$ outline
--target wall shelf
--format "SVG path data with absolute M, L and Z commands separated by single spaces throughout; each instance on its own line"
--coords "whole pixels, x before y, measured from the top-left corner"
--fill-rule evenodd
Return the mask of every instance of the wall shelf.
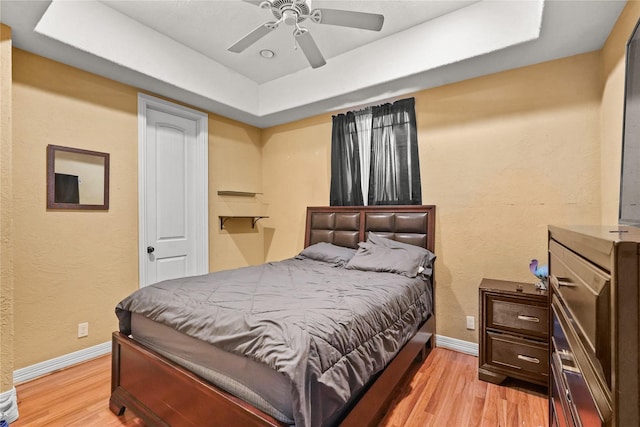
M 224 229 L 224 224 L 225 224 L 227 220 L 234 218 L 250 218 L 252 221 L 252 228 L 255 228 L 255 226 L 258 220 L 265 218 L 270 218 L 267 216 L 260 216 L 256 215 L 250 216 L 228 215 L 223 216 L 221 215 L 219 216 L 220 222 L 220 230 Z
M 220 196 L 229 196 L 250 197 L 254 197 L 254 196 L 259 194 L 263 194 L 264 193 L 254 192 L 235 191 L 229 190 L 218 190 L 217 194 Z

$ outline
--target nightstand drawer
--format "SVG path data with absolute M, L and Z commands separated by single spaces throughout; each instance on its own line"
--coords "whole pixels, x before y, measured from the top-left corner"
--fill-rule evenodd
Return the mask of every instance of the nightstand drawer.
M 523 334 L 531 334 L 537 336 L 544 337 L 548 336 L 548 310 L 546 306 L 538 305 L 534 305 L 525 301 L 521 302 L 515 299 L 504 298 L 500 296 L 488 295 L 487 318 L 487 328 L 498 329 Z
M 548 371 L 548 347 L 545 343 L 535 342 L 518 338 L 507 334 L 500 334 L 489 332 L 487 333 L 486 362 L 493 366 L 510 370 L 516 369 L 524 375 L 529 373 L 535 376 L 547 375 Z
M 508 377 L 511 377 L 546 386 L 548 381 L 548 341 L 549 337 L 548 298 L 546 291 L 539 291 L 534 284 L 484 278 L 479 286 L 480 318 L 479 345 L 479 365 L 478 376 L 482 380 L 498 384 Z

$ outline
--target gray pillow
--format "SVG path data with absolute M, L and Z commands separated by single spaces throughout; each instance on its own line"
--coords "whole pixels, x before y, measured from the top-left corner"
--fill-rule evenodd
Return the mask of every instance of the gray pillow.
M 356 251 L 355 249 L 343 247 L 324 242 L 320 242 L 306 248 L 298 254 L 298 258 L 306 258 L 331 263 L 338 265 L 344 265 L 355 255 Z
M 381 245 L 376 245 L 370 242 L 363 242 L 359 244 L 359 248 L 354 256 L 345 267 L 347 269 L 354 269 L 367 271 L 386 272 L 400 274 L 409 277 L 415 277 L 418 275 L 420 266 L 423 256 L 414 252 L 413 253 L 402 248 L 394 248 Z
M 359 248 L 354 256 L 348 263 L 345 268 L 350 269 L 356 269 L 368 271 L 389 272 L 403 275 L 409 277 L 415 277 L 419 274 L 423 274 L 430 275 L 432 271 L 432 265 L 435 255 L 426 249 L 412 245 L 387 239 L 370 232 L 368 236 L 367 242 L 359 243 Z
M 385 246 L 391 248 L 398 248 L 405 249 L 412 253 L 422 254 L 423 258 L 420 264 L 424 269 L 432 269 L 436 256 L 430 251 L 424 248 L 417 246 L 385 238 L 372 232 L 368 232 L 368 241 L 374 244 Z

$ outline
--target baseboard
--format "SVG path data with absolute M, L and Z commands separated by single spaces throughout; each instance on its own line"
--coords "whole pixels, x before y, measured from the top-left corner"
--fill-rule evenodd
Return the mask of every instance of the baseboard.
M 110 341 L 52 359 L 19 369 L 15 370 L 13 376 L 14 384 L 18 384 L 67 367 L 110 353 L 112 343 Z
M 17 384 L 28 381 L 49 373 L 83 362 L 110 353 L 112 344 L 110 341 L 52 359 L 19 369 L 14 371 L 14 384 Z M 449 349 L 476 356 L 478 356 L 478 344 L 449 337 L 440 335 L 436 335 L 436 346 Z
M 477 357 L 479 353 L 479 347 L 477 343 L 470 342 L 457 339 L 445 336 L 440 335 L 436 335 L 436 346 L 439 347 L 445 348 L 475 356 Z
M 11 423 L 18 419 L 19 414 L 18 413 L 17 396 L 15 386 L 12 389 L 2 393 L 0 393 L 0 420 L 6 421 L 7 423 Z

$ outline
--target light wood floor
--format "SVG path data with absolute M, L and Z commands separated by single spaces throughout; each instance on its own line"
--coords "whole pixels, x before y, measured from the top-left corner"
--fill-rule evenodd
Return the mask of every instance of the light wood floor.
M 518 382 L 507 383 L 503 387 L 477 380 L 477 358 L 437 347 L 421 365 L 416 364 L 409 377 L 403 383 L 381 427 L 430 426 L 465 427 L 469 426 L 502 427 L 546 427 L 548 416 L 547 402 L 544 390 Z M 110 391 L 110 356 L 105 356 L 82 364 L 17 386 L 18 406 L 20 417 L 11 427 L 28 427 L 49 426 L 80 427 L 145 426 L 140 420 L 127 411 L 123 417 L 118 418 L 107 408 Z

